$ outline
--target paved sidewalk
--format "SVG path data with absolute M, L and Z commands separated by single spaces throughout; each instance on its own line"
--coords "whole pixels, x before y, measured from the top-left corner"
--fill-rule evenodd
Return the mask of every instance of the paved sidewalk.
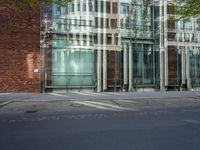
M 63 93 L 0 93 L 0 101 L 48 101 L 67 100 L 122 100 L 120 99 L 129 100 L 139 99 L 148 98 L 172 98 L 191 97 L 199 97 L 200 99 L 200 91 L 170 91 L 168 92 L 120 92 L 116 93 L 112 92 L 92 93 L 85 92 Z
M 160 108 L 158 109 L 164 110 L 169 107 L 173 108 L 174 107 L 200 107 L 200 92 L 150 92 L 120 93 L 85 93 L 81 92 L 79 93 L 64 93 L 60 94 L 56 93 L 35 94 L 29 93 L 12 93 L 0 94 L 0 115 L 11 114 L 18 114 L 31 113 L 42 112 L 40 113 L 69 112 L 67 113 L 81 111 L 85 112 L 90 111 L 94 112 L 97 111 L 112 111 L 116 112 L 133 111 L 139 111 L 137 110 Z

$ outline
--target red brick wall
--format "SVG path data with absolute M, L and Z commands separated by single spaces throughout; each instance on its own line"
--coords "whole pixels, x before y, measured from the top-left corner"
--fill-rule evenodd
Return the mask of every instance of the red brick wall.
M 120 52 L 114 51 L 108 51 L 107 56 L 108 60 L 107 65 L 108 63 L 108 74 L 107 72 L 108 80 L 108 86 L 115 85 L 115 84 L 120 85 L 120 78 L 121 80 L 120 71 Z
M 13 7 L 9 6 L 1 6 L 0 9 L 0 92 L 40 92 L 40 50 L 39 46 L 40 38 L 40 13 L 39 8 L 31 8 L 24 10 L 24 12 L 17 10 Z M 35 68 L 39 70 L 39 72 L 34 72 Z
M 176 58 L 177 60 L 176 51 L 176 47 L 174 46 L 168 46 L 168 72 L 169 82 L 169 86 L 173 86 L 177 85 L 177 74 L 176 76 L 177 68 L 177 64 L 176 66 L 177 61 Z

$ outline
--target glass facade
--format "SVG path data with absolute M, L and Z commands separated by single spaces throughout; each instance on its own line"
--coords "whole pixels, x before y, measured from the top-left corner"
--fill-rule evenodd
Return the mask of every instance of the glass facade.
M 189 54 L 189 60 L 190 72 L 191 84 L 193 88 L 195 88 L 199 86 L 200 84 L 200 48 L 194 50 L 192 49 L 190 49 Z
M 143 44 L 135 44 L 133 47 L 133 73 L 134 85 L 138 86 L 143 85 L 154 85 L 155 75 L 155 70 L 154 57 L 153 45 Z
M 72 2 L 74 3 L 69 3 L 63 7 L 56 5 L 52 5 L 52 21 L 53 25 L 52 28 L 53 32 L 52 41 L 52 86 L 63 88 L 64 87 L 70 88 L 93 87 L 95 83 L 95 53 L 92 48 L 93 44 L 93 34 L 90 29 L 92 29 L 94 24 L 93 23 L 93 16 L 88 15 L 93 9 L 92 4 L 88 5 L 90 1 L 86 1 L 81 3 L 77 1 Z
M 53 51 L 53 56 L 52 60 L 53 64 L 52 67 L 53 85 L 58 86 L 92 86 L 94 83 L 94 73 L 95 75 L 94 68 L 94 63 L 95 65 L 94 58 L 94 52 L 90 50 L 86 51 L 81 51 L 65 50 L 59 49 Z
M 167 14 L 168 2 L 164 0 L 159 1 L 154 0 L 74 0 L 64 6 L 53 5 L 49 6 L 42 6 L 41 21 L 41 53 L 43 57 L 44 75 L 44 88 L 48 90 L 66 89 L 69 90 L 88 90 L 96 92 L 107 91 L 127 91 L 168 90 L 197 89 L 200 85 L 200 45 L 198 45 L 200 38 L 199 24 L 194 20 L 187 22 L 171 22 L 167 19 L 170 14 Z

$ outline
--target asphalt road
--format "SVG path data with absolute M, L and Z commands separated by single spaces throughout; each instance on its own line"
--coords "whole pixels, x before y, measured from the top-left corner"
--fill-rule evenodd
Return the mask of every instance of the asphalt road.
M 106 111 L 78 112 L 71 114 L 66 113 L 48 114 L 28 114 L 13 116 L 0 116 L 0 150 L 200 150 L 200 107 L 188 107 L 187 109 L 179 108 L 162 111 L 153 110 L 133 112 L 127 111 L 122 112 Z

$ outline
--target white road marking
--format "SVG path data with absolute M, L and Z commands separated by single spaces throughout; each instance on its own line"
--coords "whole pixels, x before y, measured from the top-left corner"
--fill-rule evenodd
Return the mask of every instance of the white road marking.
M 75 94 L 88 96 L 92 96 L 91 93 L 87 93 L 75 92 Z
M 55 93 L 50 93 L 50 95 L 62 97 L 70 97 L 65 95 Z
M 114 111 L 121 111 L 116 109 L 106 107 L 99 105 L 89 103 L 85 101 L 74 101 L 76 102 L 72 102 L 75 103 L 87 106 L 99 109 L 107 110 Z
M 102 103 L 94 101 L 86 101 L 89 103 L 98 105 L 102 105 L 103 106 L 112 108 L 122 110 L 128 110 L 128 108 L 122 107 L 119 106 L 106 103 Z
M 92 93 L 93 95 L 102 96 L 107 96 L 107 94 L 103 93 Z
M 79 92 L 75 92 L 75 94 L 89 96 L 108 96 L 106 94 L 100 93 L 85 93 Z
M 117 100 L 117 101 L 129 103 L 139 103 L 139 102 L 131 100 Z
M 120 111 L 129 110 L 133 110 L 133 109 L 122 107 L 116 105 L 105 103 L 93 101 L 80 101 L 76 102 L 73 103 L 76 103 L 92 107 L 100 109 L 102 109 L 114 111 Z
M 182 121 L 192 123 L 199 124 L 200 124 L 200 121 L 198 120 L 184 120 Z
M 122 93 L 112 92 L 114 93 L 111 92 L 107 94 L 112 95 L 122 95 Z

